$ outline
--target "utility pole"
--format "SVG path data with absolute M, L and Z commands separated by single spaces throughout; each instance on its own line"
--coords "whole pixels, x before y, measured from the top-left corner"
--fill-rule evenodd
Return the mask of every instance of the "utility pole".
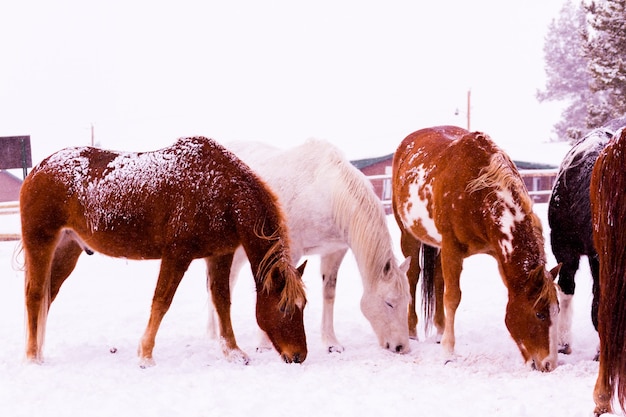
M 91 146 L 94 147 L 95 145 L 95 140 L 94 125 L 95 124 L 91 123 Z
M 470 131 L 470 119 L 471 99 L 471 89 L 468 89 L 467 94 L 467 113 L 466 111 L 467 119 L 467 130 Z

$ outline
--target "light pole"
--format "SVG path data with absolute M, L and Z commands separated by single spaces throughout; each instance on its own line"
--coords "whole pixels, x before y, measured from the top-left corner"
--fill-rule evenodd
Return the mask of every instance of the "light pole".
M 467 94 L 467 100 L 466 121 L 466 128 L 469 132 L 470 130 L 471 110 L 471 89 L 468 89 Z M 458 116 L 460 114 L 458 107 L 455 111 L 455 115 Z

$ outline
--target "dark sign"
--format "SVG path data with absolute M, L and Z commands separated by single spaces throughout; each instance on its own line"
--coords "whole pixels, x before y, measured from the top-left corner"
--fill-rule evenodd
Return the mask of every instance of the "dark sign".
M 0 137 L 0 169 L 12 169 L 32 167 L 30 136 L 15 136 L 11 137 Z

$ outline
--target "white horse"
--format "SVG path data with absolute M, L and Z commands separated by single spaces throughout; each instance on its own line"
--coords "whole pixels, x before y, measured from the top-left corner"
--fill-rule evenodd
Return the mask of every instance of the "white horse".
M 406 274 L 409 264 L 409 258 L 399 266 L 395 257 L 383 207 L 368 179 L 346 159 L 336 147 L 323 140 L 309 139 L 304 144 L 285 151 L 264 144 L 253 142 L 232 143 L 226 146 L 252 168 L 277 194 L 287 218 L 294 262 L 306 255 L 320 255 L 323 284 L 323 307 L 321 331 L 322 340 L 329 352 L 342 352 L 344 348 L 335 337 L 333 314 L 337 276 L 340 265 L 348 249 L 352 249 L 362 278 L 364 290 L 360 304 L 363 314 L 369 321 L 382 347 L 398 353 L 405 353 L 410 350 L 407 320 L 408 305 L 410 298 Z M 236 253 L 231 270 L 231 289 L 246 259 L 241 247 Z M 214 312 L 209 296 L 209 335 L 216 336 Z

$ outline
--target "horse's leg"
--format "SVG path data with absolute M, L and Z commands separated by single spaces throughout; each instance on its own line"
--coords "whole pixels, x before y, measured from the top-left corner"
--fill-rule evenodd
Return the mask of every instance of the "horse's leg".
M 443 301 L 445 288 L 441 260 L 441 252 L 439 252 L 435 261 L 435 274 L 434 278 L 435 292 L 435 310 L 434 323 L 437 330 L 437 341 L 440 342 L 445 328 L 445 320 L 444 303 Z
M 344 249 L 328 254 L 322 256 L 321 259 L 320 269 L 323 281 L 323 306 L 321 332 L 322 341 L 327 348 L 328 352 L 343 352 L 344 348 L 339 342 L 336 337 L 334 329 L 334 309 L 336 286 L 338 271 L 342 261 L 348 249 Z
M 408 232 L 403 230 L 401 234 L 400 244 L 402 252 L 405 257 L 411 256 L 409 268 L 407 272 L 407 276 L 409 284 L 410 296 L 411 296 L 408 311 L 408 320 L 409 338 L 417 340 L 418 338 L 417 328 L 418 320 L 416 309 L 416 290 L 421 269 L 420 266 L 420 254 L 421 242 L 416 239 Z
M 140 365 L 142 368 L 155 365 L 152 354 L 155 343 L 156 334 L 163 318 L 170 306 L 176 291 L 185 272 L 188 268 L 192 259 L 185 257 L 176 257 L 170 254 L 170 256 L 162 258 L 160 269 L 152 302 L 150 317 L 145 331 L 140 341 L 138 352 L 140 360 Z
M 232 327 L 230 306 L 231 308 L 230 273 L 231 266 L 233 259 L 233 253 L 226 255 L 206 258 L 207 267 L 210 280 L 209 284 L 213 302 L 215 307 L 219 322 L 219 327 L 220 341 L 222 352 L 229 361 L 238 362 L 245 364 L 249 364 L 249 357 L 237 345 Z
M 594 400 L 595 404 L 594 415 L 599 416 L 605 413 L 609 413 L 612 411 L 611 402 L 613 395 L 609 381 L 609 373 L 602 358 L 600 358 L 599 370 L 593 393 Z
M 558 344 L 560 353 L 571 354 L 571 331 L 573 315 L 573 303 L 572 301 L 575 290 L 575 274 L 579 267 L 579 255 L 568 248 L 556 251 L 555 256 L 562 265 L 559 273 L 558 286 L 561 291 L 558 291 L 560 312 L 559 311 L 558 330 Z
M 208 318 L 207 333 L 211 339 L 215 339 L 219 337 L 219 317 L 217 314 L 213 300 L 211 288 L 211 279 L 208 261 L 207 264 L 207 289 L 209 297 L 208 298 Z M 235 252 L 230 269 L 229 286 L 232 294 L 232 290 L 235 286 L 240 272 L 247 259 L 245 252 L 241 246 Z
M 63 283 L 69 276 L 74 269 L 79 258 L 83 251 L 80 245 L 75 241 L 65 235 L 57 246 L 53 257 L 51 269 L 51 281 L 50 304 L 54 301 Z
M 51 263 L 56 243 L 56 237 L 49 237 L 43 240 L 40 236 L 32 237 L 26 232 L 23 237 L 25 264 L 25 283 L 26 327 L 26 360 L 30 362 L 42 363 L 43 359 L 42 351 L 45 337 L 46 324 L 50 303 L 50 279 Z
M 595 329 L 598 330 L 598 318 L 599 296 L 600 291 L 599 286 L 599 260 L 597 254 L 594 254 L 588 257 L 589 264 L 592 276 L 592 297 L 593 295 L 591 310 L 591 319 Z M 598 348 L 594 360 L 599 360 L 599 346 Z
M 461 299 L 460 277 L 462 270 L 463 259 L 455 248 L 444 244 L 440 253 L 441 259 L 441 264 L 444 282 L 443 302 L 445 311 L 445 321 L 443 334 L 441 342 L 444 349 L 444 353 L 446 357 L 446 362 L 454 359 L 455 335 L 454 323 L 455 321 L 455 314 Z

